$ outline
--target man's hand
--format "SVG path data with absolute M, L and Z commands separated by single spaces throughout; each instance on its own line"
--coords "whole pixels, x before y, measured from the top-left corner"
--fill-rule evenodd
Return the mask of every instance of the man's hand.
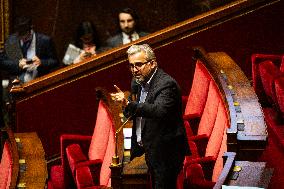
M 28 64 L 26 62 L 27 60 L 28 59 L 23 58 L 19 60 L 19 67 L 22 69 L 24 69 L 24 65 L 25 66 Z
M 37 66 L 41 65 L 41 60 L 36 56 L 35 56 L 31 59 L 33 60 L 33 64 Z
M 127 105 L 128 103 L 127 99 L 125 99 L 125 97 L 124 93 L 120 88 L 115 85 L 114 84 L 115 89 L 116 87 L 117 93 L 111 93 L 111 96 L 113 100 L 122 102 L 124 104 L 122 105 Z

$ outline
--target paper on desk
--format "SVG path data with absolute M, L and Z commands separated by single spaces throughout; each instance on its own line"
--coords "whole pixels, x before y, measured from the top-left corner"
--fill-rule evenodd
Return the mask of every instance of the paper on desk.
M 132 128 L 123 128 L 124 142 L 124 149 L 131 149 L 131 140 L 132 132 Z

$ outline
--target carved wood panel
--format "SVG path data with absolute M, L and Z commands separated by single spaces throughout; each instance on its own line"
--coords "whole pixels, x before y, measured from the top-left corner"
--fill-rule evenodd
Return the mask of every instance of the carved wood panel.
M 0 0 L 0 10 L 1 8 L 0 23 L 1 27 L 0 28 L 0 50 L 3 49 L 5 40 L 9 33 L 10 17 L 10 4 L 9 0 Z

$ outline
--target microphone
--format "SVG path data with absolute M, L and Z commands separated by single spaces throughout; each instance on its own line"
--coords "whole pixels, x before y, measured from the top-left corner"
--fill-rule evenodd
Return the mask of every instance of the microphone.
M 115 153 L 113 157 L 112 156 L 112 161 L 111 165 L 114 166 L 119 166 L 122 164 L 120 163 L 119 162 L 118 151 L 117 147 L 118 149 L 117 143 L 118 145 L 117 139 L 117 135 L 129 121 L 130 120 L 131 120 L 134 115 L 130 116 L 129 116 L 125 122 L 123 122 L 123 124 L 116 130 L 115 135 Z

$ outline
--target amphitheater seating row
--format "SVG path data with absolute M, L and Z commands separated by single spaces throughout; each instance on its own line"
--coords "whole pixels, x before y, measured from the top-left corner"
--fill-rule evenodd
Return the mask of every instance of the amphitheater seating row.
M 227 109 L 222 98 L 222 94 L 213 78 L 207 69 L 201 61 L 197 59 L 192 85 L 185 108 L 184 115 L 184 121 L 190 148 L 192 152 L 191 156 L 186 157 L 184 164 L 185 189 L 194 187 L 199 188 L 201 187 L 206 188 L 212 188 L 217 180 L 223 168 L 223 161 L 222 156 L 227 150 L 226 128 L 229 128 L 229 122 Z
M 53 189 L 74 188 L 83 189 L 87 188 L 89 189 L 93 188 L 93 189 L 111 185 L 110 176 L 112 171 L 109 169 L 115 150 L 115 130 L 113 118 L 107 106 L 103 100 L 100 100 L 98 108 L 96 124 L 95 124 L 93 136 L 71 135 L 62 135 L 60 139 L 61 147 L 61 165 L 52 166 L 50 176 L 48 183 L 48 188 Z

